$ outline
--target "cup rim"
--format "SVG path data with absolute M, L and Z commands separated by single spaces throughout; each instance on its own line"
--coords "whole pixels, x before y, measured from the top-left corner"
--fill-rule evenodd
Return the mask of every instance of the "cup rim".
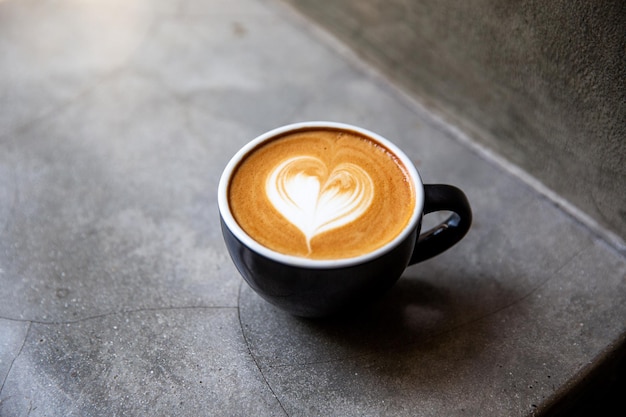
M 325 121 L 310 121 L 289 124 L 278 127 L 259 135 L 241 148 L 230 160 L 223 171 L 218 184 L 218 207 L 222 220 L 234 236 L 251 250 L 265 257 L 283 264 L 299 267 L 314 269 L 328 269 L 346 267 L 362 264 L 375 259 L 395 248 L 411 234 L 416 227 L 422 215 L 424 203 L 424 192 L 422 179 L 410 158 L 398 147 L 392 142 L 380 135 L 364 128 L 344 123 Z M 299 130 L 308 128 L 327 128 L 353 131 L 363 135 L 381 144 L 401 160 L 413 182 L 415 194 L 415 206 L 409 222 L 401 232 L 392 240 L 386 244 L 368 253 L 354 257 L 334 259 L 311 259 L 280 253 L 261 244 L 248 235 L 239 225 L 232 214 L 228 202 L 228 191 L 231 175 L 244 157 L 264 142 L 287 132 Z

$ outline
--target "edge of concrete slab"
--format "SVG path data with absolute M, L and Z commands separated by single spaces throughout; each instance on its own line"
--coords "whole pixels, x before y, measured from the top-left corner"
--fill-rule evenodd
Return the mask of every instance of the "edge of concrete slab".
M 548 417 L 582 417 L 590 415 L 600 415 L 608 417 L 620 415 L 620 410 L 623 410 L 623 393 L 626 388 L 626 333 L 624 333 L 618 341 L 606 349 L 600 356 L 590 363 L 578 374 L 564 386 L 559 389 L 552 398 L 548 399 L 539 414 Z
M 582 225 L 594 235 L 622 256 L 626 257 L 626 241 L 620 236 L 599 223 L 589 215 L 561 196 L 538 179 L 517 165 L 473 139 L 471 135 L 455 125 L 453 116 L 443 108 L 430 106 L 418 97 L 408 92 L 376 66 L 367 62 L 356 52 L 314 20 L 303 13 L 287 2 L 271 2 L 290 19 L 300 23 L 304 29 L 310 32 L 326 46 L 368 75 L 376 82 L 384 85 L 395 93 L 405 105 L 420 113 L 429 114 L 429 119 L 435 122 L 438 128 L 448 132 L 458 141 L 483 158 L 514 176 L 537 192 L 540 196 L 550 201 L 557 207 L 571 218 Z

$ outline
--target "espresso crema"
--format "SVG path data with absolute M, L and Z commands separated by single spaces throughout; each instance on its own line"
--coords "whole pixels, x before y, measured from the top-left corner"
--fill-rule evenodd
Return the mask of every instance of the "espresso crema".
M 392 152 L 372 139 L 353 131 L 331 128 L 310 128 L 286 133 L 264 143 L 251 151 L 237 166 L 231 178 L 228 191 L 228 201 L 235 220 L 248 235 L 261 244 L 275 251 L 288 255 L 321 260 L 350 258 L 366 254 L 383 246 L 395 238 L 409 224 L 416 202 L 414 186 L 404 165 Z

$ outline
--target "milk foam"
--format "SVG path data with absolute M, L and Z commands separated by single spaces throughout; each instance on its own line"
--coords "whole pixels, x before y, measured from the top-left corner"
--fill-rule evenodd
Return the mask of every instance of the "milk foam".
M 267 197 L 277 211 L 302 232 L 306 238 L 308 248 L 311 252 L 310 242 L 312 238 L 319 234 L 348 224 L 359 218 L 370 206 L 374 197 L 374 183 L 366 171 L 357 165 L 349 162 L 340 163 L 330 169 L 322 160 L 311 156 L 296 156 L 284 160 L 268 175 L 265 185 Z

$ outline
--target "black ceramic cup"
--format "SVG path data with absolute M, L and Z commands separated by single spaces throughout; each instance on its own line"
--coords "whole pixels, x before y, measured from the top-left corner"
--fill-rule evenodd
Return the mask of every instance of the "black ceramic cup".
M 464 193 L 454 186 L 439 184 L 424 185 L 414 165 L 405 153 L 388 140 L 375 133 L 355 126 L 331 122 L 304 122 L 281 127 L 263 134 L 246 145 L 233 157 L 224 170 L 218 186 L 218 202 L 222 232 L 227 248 L 236 267 L 250 287 L 267 301 L 297 316 L 310 317 L 323 317 L 359 308 L 380 298 L 397 281 L 408 266 L 426 260 L 443 252 L 461 240 L 470 228 L 472 217 L 471 208 Z M 287 132 L 307 128 L 329 128 L 357 132 L 382 145 L 394 153 L 408 171 L 416 193 L 416 204 L 409 223 L 395 239 L 377 250 L 357 257 L 333 260 L 314 260 L 282 254 L 263 246 L 249 236 L 234 219 L 228 203 L 228 189 L 232 174 L 243 158 L 263 143 Z M 426 232 L 420 234 L 423 215 L 437 211 L 447 211 L 452 212 L 448 219 Z

